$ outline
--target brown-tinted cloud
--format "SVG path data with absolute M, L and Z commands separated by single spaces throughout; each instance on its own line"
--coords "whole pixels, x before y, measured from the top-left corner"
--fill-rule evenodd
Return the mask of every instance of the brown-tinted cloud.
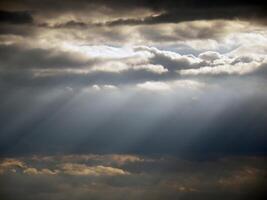
M 17 158 L 12 158 L 13 162 L 11 166 L 11 159 L 2 161 L 0 165 L 1 169 L 6 165 L 6 170 L 0 174 L 0 195 L 6 199 L 31 199 L 33 198 L 44 199 L 48 197 L 53 200 L 59 198 L 70 199 L 75 198 L 84 199 L 88 198 L 107 199 L 107 194 L 109 199 L 122 199 L 126 196 L 133 200 L 138 199 L 153 199 L 180 198 L 185 200 L 192 199 L 223 199 L 227 197 L 234 200 L 239 199 L 253 198 L 262 199 L 265 197 L 264 188 L 266 181 L 265 157 L 225 157 L 218 160 L 210 161 L 193 161 L 183 160 L 168 156 L 141 157 L 137 155 L 100 155 L 93 154 L 89 155 L 74 155 L 40 156 Z M 138 161 L 128 160 L 120 164 L 120 169 L 116 163 L 109 163 L 109 158 L 115 157 L 126 158 L 133 157 L 143 161 Z M 96 162 L 99 158 L 104 166 L 94 165 L 88 163 Z M 19 169 L 16 163 L 24 163 Z M 68 157 L 68 163 L 63 161 Z

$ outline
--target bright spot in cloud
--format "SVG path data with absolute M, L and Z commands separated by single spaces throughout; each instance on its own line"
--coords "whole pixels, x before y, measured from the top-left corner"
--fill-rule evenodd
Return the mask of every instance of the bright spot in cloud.
M 68 43 L 64 43 L 63 45 L 63 49 L 70 51 L 74 51 L 75 52 L 84 54 L 90 57 L 91 58 L 122 58 L 131 57 L 136 55 L 136 52 L 133 51 L 132 48 L 128 47 L 114 47 L 106 45 L 94 45 L 90 46 L 84 45 L 76 45 Z
M 162 82 L 158 82 L 148 81 L 144 83 L 137 84 L 137 87 L 141 89 L 153 91 L 166 91 L 171 90 L 170 86 L 166 83 Z

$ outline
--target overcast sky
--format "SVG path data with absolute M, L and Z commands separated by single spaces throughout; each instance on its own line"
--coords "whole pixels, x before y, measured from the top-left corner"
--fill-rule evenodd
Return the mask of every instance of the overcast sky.
M 0 5 L 0 197 L 5 200 L 116 199 L 183 199 L 265 199 L 264 188 L 266 184 L 267 126 L 267 8 L 263 1 L 215 0 L 177 0 L 130 0 L 126 1 L 108 0 L 89 1 L 83 0 L 35 0 L 1 0 Z

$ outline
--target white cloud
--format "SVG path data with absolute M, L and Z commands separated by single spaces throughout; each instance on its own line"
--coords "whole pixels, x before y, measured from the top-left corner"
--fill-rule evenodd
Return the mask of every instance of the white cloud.
M 181 70 L 177 72 L 181 74 L 182 75 L 216 75 L 227 74 L 231 75 L 232 74 L 241 75 L 248 74 L 258 69 L 262 66 L 262 63 L 257 62 L 253 61 L 255 62 L 245 63 L 238 63 L 234 65 L 227 64 L 223 65 L 220 65 L 212 67 L 209 66 L 196 69 Z
M 114 85 L 108 84 L 100 85 L 96 84 L 92 86 L 88 88 L 88 87 L 83 89 L 83 91 L 86 91 L 84 92 L 88 91 L 88 92 L 93 90 L 94 91 L 109 90 L 117 90 L 118 88 L 118 87 Z
M 91 71 L 110 72 L 115 73 L 119 73 L 121 72 L 129 69 L 129 66 L 126 64 L 122 62 L 117 61 L 113 61 L 111 62 L 105 62 L 101 64 L 95 65 L 97 66 L 92 67 Z
M 98 91 L 102 89 L 100 88 L 99 85 L 96 84 L 92 86 L 92 89 Z
M 199 54 L 199 58 L 200 58 L 204 60 L 213 62 L 213 61 L 221 58 L 221 56 L 218 52 L 210 51 L 205 51 L 207 52 L 202 52 L 204 53 Z
M 152 54 L 152 56 L 150 56 L 150 61 L 158 62 L 163 65 L 166 64 L 165 68 L 178 68 L 182 65 L 184 65 L 183 68 L 189 66 L 191 66 L 199 64 L 202 60 L 198 58 L 193 55 L 181 55 L 178 53 L 170 51 L 162 50 L 160 50 L 154 47 L 142 46 L 138 46 L 140 47 L 135 47 L 135 51 L 140 52 L 148 52 Z M 169 66 L 167 66 L 171 63 L 168 61 L 171 61 L 173 65 L 177 65 L 173 67 Z
M 117 87 L 113 85 L 107 84 L 108 85 L 103 85 L 102 88 L 105 89 L 110 90 L 114 90 L 119 89 Z
M 177 88 L 193 89 L 199 89 L 205 87 L 205 83 L 200 82 L 193 80 L 178 80 L 173 82 L 173 86 Z
M 144 83 L 137 84 L 137 87 L 141 89 L 153 91 L 166 91 L 171 90 L 171 88 L 168 84 L 163 82 L 158 82 L 148 81 Z
M 164 68 L 162 65 L 146 64 L 145 65 L 141 65 L 133 66 L 133 69 L 136 70 L 144 70 L 158 74 L 160 74 L 168 72 L 168 69 Z

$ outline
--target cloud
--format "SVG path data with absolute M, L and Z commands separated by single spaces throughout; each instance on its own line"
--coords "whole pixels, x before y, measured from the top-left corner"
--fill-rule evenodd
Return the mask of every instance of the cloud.
M 156 48 L 152 47 L 148 47 L 142 46 L 141 47 L 137 47 L 134 49 L 138 52 L 139 51 L 149 52 L 153 55 L 150 58 L 150 62 L 154 64 L 160 64 L 162 65 L 169 70 L 174 71 L 172 70 L 178 69 L 189 68 L 193 68 L 198 66 L 201 65 L 201 60 L 196 57 L 192 55 L 181 55 L 175 52 L 160 50 Z
M 140 25 L 144 24 L 148 25 L 151 24 L 172 23 L 176 23 L 188 21 L 201 20 L 208 20 L 221 19 L 232 20 L 236 18 L 239 18 L 247 20 L 255 19 L 255 16 L 255 15 L 249 13 L 253 12 L 250 7 L 246 8 L 232 8 L 232 10 L 227 10 L 227 11 L 221 8 L 218 8 L 214 7 L 212 8 L 207 8 L 189 9 L 185 8 L 184 10 L 180 10 L 180 9 L 175 10 L 154 16 L 150 16 L 143 19 L 128 19 L 124 20 L 122 19 L 111 21 L 104 23 L 104 25 L 112 26 L 123 25 Z M 259 13 L 261 13 L 256 18 L 256 20 L 261 19 L 263 12 L 264 11 L 259 8 L 258 7 L 255 11 Z M 208 11 L 209 15 L 206 14 Z
M 134 70 L 144 70 L 155 73 L 160 74 L 168 72 L 168 70 L 161 65 L 147 64 L 145 65 L 138 65 L 133 67 Z
M 168 90 L 167 91 L 171 89 L 169 85 L 163 82 L 152 82 L 148 81 L 144 83 L 141 83 L 137 84 L 137 87 L 141 89 L 155 91 L 164 91 Z
M 81 55 L 77 55 L 64 52 L 59 52 L 55 50 L 38 48 L 25 48 L 21 46 L 11 45 L 1 45 L 0 48 L 1 52 L 0 55 L 1 61 L 0 63 L 1 69 L 10 69 L 8 70 L 17 69 L 37 69 L 44 68 L 42 69 L 57 68 L 80 67 L 91 63 L 83 57 Z M 12 55 L 16 54 L 16 56 Z
M 101 64 L 96 66 L 91 69 L 93 71 L 108 72 L 115 73 L 119 73 L 121 72 L 129 69 L 129 66 L 126 64 L 118 61 L 116 62 L 111 62 L 103 63 L 101 66 Z
M 70 175 L 89 176 L 109 176 L 126 175 L 130 173 L 120 169 L 111 167 L 101 166 L 87 166 L 83 164 L 79 164 L 65 163 L 67 164 L 63 164 L 62 168 L 64 172 L 65 173 Z
M 71 175 L 84 176 L 110 176 L 125 175 L 129 175 L 130 173 L 124 170 L 114 167 L 98 165 L 94 166 L 89 166 L 85 164 L 73 163 L 67 163 L 64 161 L 71 159 L 71 161 L 77 161 L 77 159 L 82 161 L 99 160 L 103 162 L 103 163 L 107 163 L 111 164 L 118 163 L 119 165 L 124 164 L 127 162 L 132 162 L 139 161 L 138 157 L 130 156 L 132 155 L 126 156 L 114 155 L 110 155 L 103 157 L 96 155 L 89 156 L 85 157 L 86 156 L 68 157 L 60 157 L 59 160 L 61 163 L 57 166 L 52 166 L 53 168 L 57 168 L 53 170 L 46 168 L 37 169 L 37 168 L 29 165 L 19 159 L 5 159 L 0 165 L 0 174 L 3 174 L 9 171 L 12 171 L 16 173 L 16 169 L 22 170 L 22 173 L 29 175 L 56 175 L 60 173 Z M 49 160 L 44 157 L 37 156 L 39 157 L 35 157 L 29 160 L 34 163 L 38 162 L 42 162 L 47 163 L 51 165 L 51 163 L 56 162 L 56 158 L 51 156 Z M 30 164 L 28 157 L 27 162 Z M 86 160 L 83 159 L 86 158 Z
M 53 170 L 47 169 L 43 169 L 39 170 L 35 168 L 30 167 L 28 168 L 27 168 L 22 172 L 28 175 L 56 175 L 59 171 L 60 170 L 51 171 Z
M 101 88 L 97 85 L 96 84 L 92 86 L 92 90 L 93 89 L 97 91 L 101 90 Z
M 194 89 L 199 89 L 205 87 L 206 85 L 205 83 L 194 80 L 177 80 L 179 81 L 175 81 L 171 84 L 173 84 L 173 87 L 179 88 Z
M 0 10 L 0 23 L 4 23 L 19 24 L 28 24 L 33 23 L 33 18 L 29 11 L 8 11 Z
M 203 39 L 201 40 L 213 39 L 218 40 L 222 38 L 230 33 L 238 32 L 242 31 L 247 23 L 243 21 L 238 21 L 216 20 L 210 20 L 208 21 L 202 20 L 198 21 L 182 22 L 177 24 L 173 23 L 145 26 L 138 27 L 136 31 L 142 36 L 145 37 L 146 42 L 155 42 L 153 43 L 160 42 L 170 43 L 175 41 L 194 40 Z
M 101 0 L 97 1 L 67 0 L 63 2 L 56 0 L 33 1 L 29 0 L 1 0 L 0 5 L 0 152 L 0 197 L 6 200 L 23 199 L 53 200 L 58 199 L 137 199 L 159 200 L 164 199 L 259 199 L 265 191 L 266 179 L 266 125 L 267 95 L 266 82 L 267 72 L 266 56 L 267 50 L 266 7 L 263 2 L 255 1 L 190 0 L 174 1 L 170 0 L 162 1 L 138 0 L 120 1 Z
M 234 65 L 224 64 L 225 65 L 220 65 L 213 67 L 204 67 L 197 69 L 180 70 L 178 73 L 179 73 L 182 75 L 196 75 L 194 76 L 201 75 L 241 75 L 250 74 L 257 70 L 263 66 L 263 67 L 266 65 L 263 65 L 260 63 L 253 61 L 255 62 L 245 63 L 240 63 L 240 62 Z
M 256 168 L 250 167 L 244 167 L 239 170 L 233 171 L 228 177 L 224 177 L 218 180 L 219 184 L 224 188 L 228 188 L 231 190 L 240 189 L 245 186 L 254 183 L 252 182 L 257 182 L 257 177 L 264 175 L 265 172 Z
M 112 85 L 103 85 L 104 90 L 105 89 L 112 90 L 116 90 L 118 88 L 116 86 Z
M 265 30 L 264 26 L 260 26 L 259 24 L 252 24 L 248 21 L 234 20 L 196 20 L 198 21 L 193 21 L 177 23 L 167 23 L 150 25 L 134 26 L 119 26 L 121 27 L 113 26 L 109 27 L 103 26 L 87 25 L 83 27 L 65 27 L 43 28 L 38 33 L 47 37 L 56 34 L 55 37 L 62 34 L 65 38 L 67 36 L 72 40 L 78 41 L 80 43 L 100 45 L 107 44 L 111 44 L 115 46 L 128 44 L 131 45 L 165 45 L 172 45 L 173 42 L 180 42 L 182 44 L 187 41 L 204 40 L 211 40 L 213 43 L 218 42 L 226 42 L 224 38 L 236 33 L 235 37 L 239 36 L 239 35 L 248 31 L 255 32 L 259 30 Z M 197 48 L 206 48 L 210 50 L 206 43 L 204 46 L 200 46 Z M 123 51 L 120 55 L 124 55 Z M 49 40 L 55 39 L 54 37 Z M 84 42 L 89 41 L 91 42 Z
M 83 91 L 87 92 L 96 91 L 104 90 L 105 91 L 114 91 L 118 89 L 118 87 L 114 85 L 106 84 L 102 85 L 94 84 L 94 85 L 88 88 L 88 87 L 83 89 Z
M 68 163 L 87 163 L 93 165 L 107 165 L 111 166 L 124 165 L 132 164 L 136 162 L 150 162 L 154 161 L 150 159 L 139 155 L 125 154 L 70 154 L 66 155 L 61 155 L 55 156 L 57 155 L 49 156 L 33 156 L 28 160 L 35 162 L 35 161 L 40 162 L 46 162 L 51 163 L 55 162 Z
M 70 85 L 78 86 L 79 85 L 85 87 L 89 85 L 99 84 L 108 85 L 115 85 L 129 82 L 129 83 L 142 81 L 147 79 L 150 80 L 154 80 L 160 78 L 167 79 L 173 75 L 168 73 L 168 69 L 161 65 L 149 63 L 149 57 L 148 52 L 140 52 L 134 53 L 134 51 L 125 57 L 118 59 L 117 57 L 103 58 L 101 56 L 92 57 L 88 52 L 72 50 L 64 51 L 56 51 L 56 49 L 30 49 L 19 46 L 11 45 L 1 45 L 2 51 L 0 57 L 2 57 L 0 64 L 2 69 L 1 74 L 3 82 L 10 84 L 17 84 L 16 81 L 22 82 L 18 85 L 26 85 L 34 80 L 40 83 L 36 85 L 44 86 L 53 82 L 60 85 L 67 87 Z M 16 52 L 16 57 L 12 56 L 12 52 Z M 113 49 L 108 51 L 113 55 Z
M 39 170 L 33 167 L 29 167 L 25 162 L 20 160 L 21 159 L 8 159 L 10 158 L 6 159 L 0 163 L 0 174 L 3 174 L 7 172 L 11 172 L 16 173 L 18 169 L 19 170 L 24 172 L 23 173 L 30 175 L 56 175 L 59 171 L 60 170 L 55 170 L 53 171 L 49 169 L 41 169 Z
M 21 168 L 22 169 L 26 167 L 25 163 L 19 160 L 13 159 L 7 159 L 3 160 L 0 164 L 0 174 L 2 174 L 7 171 L 10 170 L 17 168 Z
M 123 165 L 129 163 L 142 162 L 147 161 L 151 161 L 151 160 L 143 158 L 139 156 L 135 155 L 128 155 L 124 154 L 126 155 L 112 154 L 114 155 L 110 155 L 111 160 L 119 164 L 119 165 Z
M 261 4 L 235 1 L 198 2 L 179 2 L 117 1 L 113 2 L 107 1 L 89 2 L 67 0 L 64 4 L 50 1 L 34 2 L 24 1 L 1 2 L 1 8 L 10 14 L 28 11 L 34 21 L 29 23 L 2 22 L 0 40 L 0 91 L 2 95 L 0 107 L 1 130 L 0 155 L 48 152 L 64 152 L 70 149 L 74 152 L 91 153 L 136 153 L 145 154 L 162 153 L 188 156 L 194 150 L 187 147 L 198 134 L 202 134 L 213 119 L 232 104 L 236 105 L 252 96 L 265 100 L 266 52 L 266 27 L 262 24 L 253 23 L 249 20 L 254 12 L 256 18 L 265 19 L 265 14 L 257 12 Z M 263 121 L 250 119 L 254 123 L 263 128 Z M 228 152 L 223 147 L 215 157 Z M 264 153 L 265 149 L 259 145 L 258 152 Z M 258 128 L 254 127 L 252 132 L 259 133 Z M 240 124 L 235 120 L 234 130 Z M 99 162 L 96 166 L 109 166 Z M 254 105 L 255 99 L 251 99 L 249 104 Z M 252 146 L 260 143 L 257 139 Z M 233 149 L 229 154 L 237 154 Z M 209 156 L 213 152 L 203 152 Z M 40 172 L 40 168 L 31 166 Z M 214 124 L 221 124 L 219 119 Z M 260 104 L 264 111 L 264 105 Z
M 258 198 L 264 196 L 264 192 L 266 180 L 265 157 L 263 156 L 257 157 L 253 156 L 239 157 L 225 157 L 216 160 L 202 161 L 193 161 L 180 159 L 167 155 L 149 156 L 145 158 L 150 162 L 136 160 L 137 155 L 105 155 L 107 154 L 97 155 L 93 154 L 87 155 L 67 155 L 35 156 L 35 160 L 28 156 L 21 158 L 13 158 L 29 165 L 27 172 L 19 171 L 12 173 L 0 174 L 0 189 L 1 195 L 8 199 L 18 199 L 22 196 L 28 199 L 35 198 L 44 200 L 48 197 L 53 200 L 60 198 L 68 199 L 77 198 L 81 199 L 94 198 L 105 199 L 107 194 L 110 199 L 119 199 L 127 196 L 134 200 L 137 199 L 165 199 L 169 197 L 186 199 L 225 199 L 225 193 L 227 197 L 233 199 L 242 199 L 248 197 Z M 93 166 L 86 163 L 99 159 L 107 163 L 112 159 L 116 160 L 120 165 L 119 169 L 115 163 L 110 163 L 109 167 L 98 165 Z M 54 168 L 57 167 L 62 172 L 51 175 L 49 170 L 44 167 Z M 44 170 L 36 170 L 34 166 L 39 166 Z M 63 162 L 67 159 L 74 163 Z M 205 184 L 202 183 L 204 178 Z
M 2 24 L 0 30 L 0 35 L 1 41 L 0 39 L 1 44 L 10 44 L 14 43 L 18 41 L 22 41 L 23 40 L 22 37 L 27 38 L 25 37 L 30 37 L 34 35 L 36 30 L 35 29 L 34 27 L 27 24 L 14 25 L 6 24 Z
M 213 62 L 213 61 L 221 58 L 221 55 L 217 52 L 208 51 L 200 54 L 199 55 L 198 57 L 204 60 L 210 61 Z
M 50 0 L 47 0 L 41 3 L 36 3 L 25 0 L 19 0 L 11 3 L 4 1 L 2 8 L 9 8 L 18 9 L 22 6 L 28 10 L 35 10 L 40 19 L 44 18 L 52 21 L 53 17 L 63 21 L 76 19 L 80 19 L 84 20 L 83 13 L 90 20 L 94 21 L 102 15 L 105 25 L 118 25 L 125 24 L 129 25 L 144 24 L 167 23 L 175 23 L 183 21 L 217 19 L 233 19 L 237 18 L 252 19 L 265 19 L 266 17 L 265 13 L 266 7 L 263 2 L 246 1 L 246 2 L 237 0 L 233 1 L 226 1 L 219 0 L 214 3 L 206 1 L 197 3 L 193 0 L 187 1 L 175 1 L 169 0 L 163 3 L 164 2 L 157 1 L 152 3 L 147 0 L 141 2 L 139 1 L 125 1 L 127 2 L 115 1 L 112 2 L 104 0 L 96 2 L 75 1 L 68 0 L 62 5 L 53 7 Z M 114 11 L 121 10 L 119 14 Z M 85 10 L 91 10 L 89 14 Z M 51 14 L 46 16 L 46 13 Z M 61 16 L 65 16 L 65 19 Z

